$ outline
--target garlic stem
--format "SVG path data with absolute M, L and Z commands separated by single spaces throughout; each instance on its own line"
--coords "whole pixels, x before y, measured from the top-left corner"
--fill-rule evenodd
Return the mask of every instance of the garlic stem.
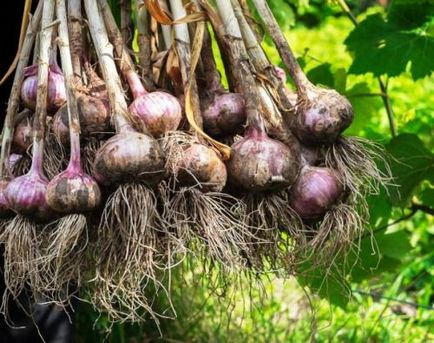
M 40 37 L 40 47 L 38 69 L 38 81 L 35 113 L 33 125 L 34 130 L 32 155 L 32 162 L 31 171 L 36 172 L 40 175 L 43 175 L 43 170 L 42 165 L 43 159 L 47 109 L 48 87 L 48 79 L 50 56 L 53 49 L 52 45 L 52 41 L 54 29 L 53 22 L 55 4 L 54 0 L 44 0 Z
M 68 15 L 69 37 L 71 54 L 72 60 L 72 64 L 74 75 L 77 81 L 81 83 L 82 68 L 81 67 L 81 61 L 83 53 L 82 32 L 82 15 L 81 0 L 68 0 Z
M 193 112 L 195 124 L 201 129 L 203 128 L 203 122 L 200 108 L 200 104 L 195 76 L 196 75 L 192 75 L 190 68 L 191 58 L 190 38 L 187 24 L 183 23 L 174 25 L 175 39 L 175 46 L 179 60 L 180 68 L 185 95 L 187 92 L 187 87 L 190 86 L 191 104 Z M 182 0 L 169 0 L 173 19 L 176 20 L 183 18 L 187 15 Z
M 19 60 L 16 69 L 8 104 L 4 125 L 2 137 L 0 160 L 0 178 L 10 174 L 8 158 L 10 153 L 11 144 L 13 136 L 15 116 L 16 116 L 20 100 L 20 92 L 24 77 L 24 69 L 28 64 L 36 34 L 36 29 L 40 24 L 42 13 L 43 1 L 40 1 L 32 18 L 31 22 L 28 26 L 20 54 Z
M 111 106 L 112 116 L 118 132 L 124 128 L 130 127 L 128 107 L 124 96 L 121 83 L 114 60 L 113 51 L 113 47 L 108 38 L 107 31 L 104 25 L 99 8 L 95 0 L 84 0 L 88 20 L 89 24 L 89 28 L 98 57 L 103 76 L 105 80 Z
M 307 94 L 307 89 L 311 84 L 303 72 L 292 51 L 269 7 L 265 0 L 253 0 L 254 3 L 265 25 L 265 27 L 274 42 L 279 54 L 288 70 L 296 86 L 299 93 L 303 94 Z
M 230 56 L 234 75 L 238 83 L 238 86 L 245 99 L 247 119 L 251 131 L 253 130 L 259 133 L 265 132 L 264 121 L 259 112 L 259 103 L 258 94 L 255 81 L 251 71 L 251 67 L 247 52 L 243 42 L 241 31 L 233 9 L 230 0 L 218 0 L 216 1 L 219 14 L 225 28 L 225 38 L 227 43 Z
M 68 112 L 68 118 L 70 137 L 70 161 L 68 167 L 77 168 L 81 168 L 80 155 L 80 123 L 78 113 L 78 107 L 75 88 L 74 78 L 73 61 L 71 57 L 70 43 L 67 24 L 66 7 L 65 0 L 56 0 L 56 7 L 57 17 L 60 21 L 58 29 L 58 42 L 65 81 L 65 85 L 67 97 L 67 102 L 66 104 Z

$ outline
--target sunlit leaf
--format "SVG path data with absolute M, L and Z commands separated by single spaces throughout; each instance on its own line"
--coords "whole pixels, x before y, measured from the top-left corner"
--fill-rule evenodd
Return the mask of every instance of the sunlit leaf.
M 376 243 L 381 254 L 382 255 L 400 260 L 404 258 L 406 254 L 412 250 L 412 246 L 410 244 L 410 237 L 409 233 L 403 230 L 398 231 L 390 233 L 386 233 L 384 229 L 381 232 L 374 235 Z
M 421 3 L 402 7 L 400 10 L 395 10 L 386 18 L 378 13 L 369 16 L 358 25 L 350 34 L 345 41 L 346 46 L 354 55 L 354 60 L 349 70 L 350 73 L 357 74 L 372 73 L 376 76 L 382 75 L 397 76 L 404 72 L 409 65 L 413 79 L 419 79 L 431 74 L 434 69 L 434 37 L 428 34 L 426 30 L 432 19 L 425 14 L 429 12 L 430 6 Z M 413 9 L 407 12 L 407 8 Z
M 392 187 L 390 192 L 392 204 L 399 206 L 403 206 L 407 205 L 413 193 L 422 181 L 427 180 L 434 182 L 434 154 L 429 151 L 424 145 L 422 141 L 415 134 L 401 134 L 390 141 L 386 148 L 391 155 L 390 165 L 394 178 L 394 182 L 398 187 Z
M 346 90 L 347 73 L 345 68 L 339 68 L 335 71 L 334 76 L 334 88 L 340 93 L 344 93 Z
M 311 269 L 301 274 L 297 279 L 302 286 L 305 286 L 318 295 L 333 304 L 340 307 L 345 308 L 351 297 L 350 286 L 339 270 L 335 267 L 326 268 L 324 266 Z
M 382 189 L 379 195 L 372 195 L 367 198 L 368 206 L 369 204 L 370 222 L 371 227 L 381 227 L 387 224 L 392 212 L 392 206 L 384 189 Z
M 381 104 L 381 100 L 377 97 L 368 95 L 372 92 L 367 83 L 362 82 L 356 84 L 350 89 L 345 92 L 346 97 L 350 100 L 354 110 L 354 118 L 350 128 L 346 130 L 345 134 L 350 135 L 356 135 L 360 134 L 360 131 L 368 125 L 371 118 L 377 111 Z
M 374 231 L 373 234 L 366 233 L 360 244 L 360 249 L 351 253 L 347 258 L 346 262 L 351 271 L 351 280 L 354 282 L 359 282 L 363 280 L 371 278 L 382 273 L 396 269 L 403 261 L 405 257 L 412 249 L 410 242 L 410 235 L 403 230 L 391 233 L 387 233 L 385 229 L 379 227 L 380 231 Z

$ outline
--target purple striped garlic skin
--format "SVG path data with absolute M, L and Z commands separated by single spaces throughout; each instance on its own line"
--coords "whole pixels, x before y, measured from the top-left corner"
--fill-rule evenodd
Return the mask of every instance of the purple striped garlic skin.
M 45 199 L 45 195 L 47 190 L 48 180 L 36 172 L 31 170 L 28 174 L 15 178 L 9 182 L 4 192 L 7 203 L 10 208 L 17 213 L 28 217 L 36 221 L 46 221 L 52 219 L 55 215 L 54 211 L 50 208 Z
M 66 101 L 66 92 L 63 74 L 58 65 L 53 64 L 49 66 L 48 81 L 47 110 L 49 114 L 55 113 Z M 38 65 L 32 65 L 24 69 L 24 80 L 21 89 L 21 98 L 26 108 L 33 110 L 36 108 L 36 103 L 38 83 L 37 77 L 38 71 Z
M 318 167 L 304 166 L 290 192 L 290 207 L 295 210 L 300 217 L 304 219 L 314 219 L 322 217 L 328 209 L 329 210 L 336 203 L 343 193 L 343 187 L 339 179 L 337 171 L 330 168 Z
M 10 208 L 5 195 L 5 190 L 10 180 L 6 179 L 1 179 L 0 182 L 0 218 L 5 218 L 10 217 L 13 213 L 13 212 Z
M 144 88 L 138 75 L 134 70 L 128 70 L 125 75 L 131 90 L 134 100 L 129 106 L 129 110 L 131 114 L 139 119 L 145 127 L 148 132 L 154 137 L 160 137 L 169 131 L 177 130 L 182 118 L 182 108 L 177 98 L 167 92 L 161 91 L 149 92 Z
M 18 154 L 26 154 L 33 141 L 33 112 L 29 110 L 23 117 L 15 126 L 14 133 L 12 141 L 11 151 Z
M 239 187 L 245 190 L 259 192 L 273 190 L 280 190 L 292 185 L 295 181 L 299 171 L 300 157 L 300 152 L 296 149 L 292 149 L 279 141 L 270 138 L 265 132 L 256 130 L 252 128 L 248 128 L 245 133 L 244 137 L 233 144 L 231 158 L 226 162 L 229 175 L 229 180 L 234 187 Z
M 81 168 L 72 164 L 64 171 L 52 179 L 48 185 L 46 195 L 46 200 L 49 206 L 60 213 L 81 213 L 91 211 L 95 209 L 99 206 L 101 199 L 101 192 L 99 187 L 95 180 L 90 176 L 81 171 Z
M 141 182 L 151 187 L 159 183 L 165 174 L 165 156 L 157 140 L 147 135 L 135 131 L 131 128 L 127 128 L 123 127 L 119 133 L 107 140 L 103 146 L 98 151 L 95 158 L 92 175 L 99 184 L 104 185 L 109 185 L 125 183 L 133 180 Z
M 204 102 L 202 110 L 203 123 L 204 129 L 210 136 L 215 137 L 230 136 L 240 132 L 246 120 L 245 103 L 242 95 L 237 93 L 233 93 L 223 92 L 225 93 L 216 94 L 206 101 Z
M 109 107 L 107 102 L 95 97 L 84 94 L 77 94 L 78 112 L 80 122 L 81 136 L 83 138 L 88 138 L 109 132 L 111 128 Z M 69 133 L 69 128 L 68 109 L 65 103 L 56 113 L 53 117 L 53 123 L 52 125 L 54 134 L 64 146 L 68 146 L 70 138 Z
M 166 133 L 177 129 L 182 119 L 182 108 L 177 98 L 170 94 L 162 91 L 157 91 L 155 92 L 143 94 L 139 96 L 130 104 L 129 109 L 131 114 L 140 118 L 146 128 L 153 137 L 160 137 Z

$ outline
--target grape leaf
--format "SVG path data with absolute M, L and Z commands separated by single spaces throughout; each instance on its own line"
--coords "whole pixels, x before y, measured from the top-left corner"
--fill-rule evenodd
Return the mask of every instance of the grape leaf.
M 354 252 L 347 258 L 346 263 L 351 268 L 351 281 L 358 282 L 368 279 L 384 272 L 396 269 L 402 262 L 403 257 L 412 250 L 410 243 L 410 236 L 407 232 L 402 230 L 391 233 L 386 233 L 384 229 L 374 233 L 374 238 L 369 233 L 362 239 L 359 251 Z
M 270 7 L 277 21 L 283 29 L 287 29 L 295 24 L 295 14 L 292 8 L 286 1 L 282 0 L 275 0 L 269 3 Z
M 345 270 L 350 271 L 351 281 L 358 282 L 365 280 L 384 272 L 393 270 L 400 266 L 404 257 L 413 249 L 410 243 L 410 235 L 404 230 L 388 233 L 384 229 L 374 233 L 373 239 L 368 232 L 361 241 L 360 250 L 353 250 L 346 256 L 341 256 L 336 260 L 336 264 L 329 268 L 319 267 L 308 269 L 308 263 L 305 261 L 304 272 L 297 278 L 301 285 L 306 286 L 323 298 L 340 307 L 345 308 L 351 296 L 350 291 L 349 284 L 343 272 L 345 265 Z
M 357 283 L 358 283 L 376 276 L 385 272 L 390 272 L 397 269 L 401 264 L 400 260 L 386 256 L 378 257 L 380 256 L 371 254 L 370 256 L 361 256 L 360 259 L 363 263 L 358 264 L 352 269 L 351 276 L 351 281 Z
M 420 20 L 416 21 L 422 26 L 415 27 L 407 22 L 414 23 L 406 18 L 398 17 L 398 15 L 390 17 L 386 20 L 381 14 L 377 13 L 369 16 L 358 25 L 349 35 L 345 41 L 348 50 L 354 54 L 354 59 L 352 65 L 350 66 L 349 73 L 357 74 L 372 73 L 376 76 L 386 74 L 389 76 L 396 76 L 406 71 L 407 66 L 410 64 L 410 71 L 413 79 L 418 79 L 430 75 L 434 69 L 434 37 L 429 35 L 426 30 L 432 18 L 424 16 L 427 21 L 420 23 Z
M 383 230 L 375 234 L 375 240 L 379 250 L 382 255 L 399 260 L 401 260 L 407 253 L 411 251 L 412 247 L 410 243 L 410 237 L 409 233 L 403 230 L 398 231 L 391 233 L 387 233 Z
M 425 147 L 423 143 L 416 135 L 404 133 L 397 136 L 386 146 L 386 150 L 391 154 L 391 158 L 389 163 L 394 177 L 394 182 L 398 187 L 391 187 L 390 196 L 392 204 L 398 206 L 406 206 L 414 192 L 423 180 L 427 180 L 434 184 L 434 154 Z
M 297 279 L 300 285 L 308 287 L 312 291 L 314 292 L 322 298 L 327 300 L 331 303 L 342 308 L 345 308 L 351 296 L 350 286 L 341 272 L 338 271 L 336 266 L 332 266 L 329 268 L 324 267 L 326 266 L 312 268 L 310 265 L 311 269 L 305 271 L 298 276 Z M 305 266 L 306 268 L 309 262 L 305 262 Z
M 434 0 L 394 0 L 387 14 L 387 18 L 389 22 L 391 22 L 404 29 L 416 29 L 421 27 L 425 29 L 427 24 L 429 26 L 434 15 Z
M 434 207 L 434 186 L 426 185 L 422 190 L 420 194 L 420 199 L 423 204 L 427 206 Z
M 384 189 L 380 189 L 380 194 L 376 195 L 371 195 L 367 197 L 367 201 L 369 206 L 370 222 L 371 227 L 379 227 L 383 226 L 387 224 L 392 212 L 392 207 L 389 200 L 387 195 Z
M 333 88 L 335 83 L 334 76 L 331 70 L 331 64 L 329 63 L 323 63 L 316 67 L 309 70 L 307 74 L 306 74 L 309 80 L 313 83 L 318 85 L 322 85 L 329 88 Z
M 346 89 L 347 76 L 347 72 L 345 68 L 339 68 L 335 71 L 334 76 L 334 84 L 333 88 L 338 92 L 340 93 L 344 93 Z
M 351 89 L 345 91 L 345 95 L 350 101 L 353 107 L 354 111 L 354 117 L 353 121 L 351 125 L 345 132 L 346 135 L 358 135 L 363 128 L 368 124 L 371 117 L 377 110 L 381 105 L 381 101 L 378 97 L 366 96 L 362 96 L 372 92 L 366 82 L 356 83 Z

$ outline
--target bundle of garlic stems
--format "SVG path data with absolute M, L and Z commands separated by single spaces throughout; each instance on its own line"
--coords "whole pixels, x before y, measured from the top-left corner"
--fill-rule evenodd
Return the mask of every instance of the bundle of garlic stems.
M 211 266 L 220 273 L 215 284 L 228 282 L 241 272 L 253 278 L 264 273 L 297 274 L 299 265 L 308 261 L 316 265 L 333 265 L 336 255 L 357 247 L 357 240 L 366 223 L 366 193 L 376 193 L 381 185 L 388 182 L 388 175 L 379 171 L 373 159 L 382 159 L 382 150 L 366 140 L 341 136 L 351 123 L 354 112 L 348 100 L 334 90 L 318 87 L 307 79 L 264 0 L 253 2 L 295 85 L 295 93 L 286 87 L 286 72 L 272 63 L 262 47 L 258 28 L 246 3 L 238 0 L 195 0 L 187 6 L 180 0 L 137 1 L 134 9 L 130 1 L 120 1 L 120 26 L 106 0 L 40 0 L 27 29 L 17 66 L 3 130 L 0 163 L 0 241 L 5 247 L 6 300 L 29 288 L 35 298 L 62 304 L 81 294 L 113 321 L 141 321 L 149 317 L 155 320 L 175 313 L 170 300 L 171 271 L 179 266 Z M 137 12 L 138 54 L 133 52 L 131 10 Z M 169 312 L 156 313 L 152 304 L 161 297 L 168 299 Z M 225 67 L 218 71 L 215 46 Z

